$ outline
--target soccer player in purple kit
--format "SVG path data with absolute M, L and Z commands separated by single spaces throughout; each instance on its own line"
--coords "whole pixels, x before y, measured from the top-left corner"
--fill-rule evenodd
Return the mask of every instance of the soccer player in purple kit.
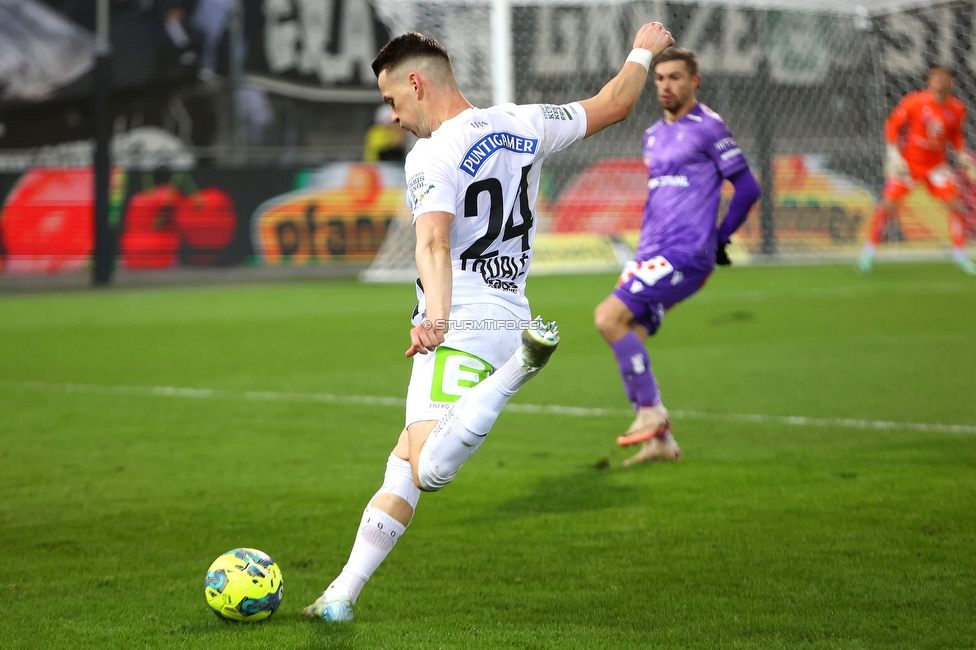
M 594 317 L 596 326 L 615 354 L 627 396 L 637 413 L 635 421 L 617 441 L 622 446 L 642 444 L 638 453 L 624 461 L 624 465 L 659 460 L 680 460 L 681 452 L 671 433 L 671 419 L 663 403 L 644 340 L 657 332 L 668 309 L 700 290 L 716 265 L 730 265 L 726 245 L 762 192 L 741 150 L 720 116 L 696 100 L 696 94 L 701 82 L 696 54 L 687 49 L 672 47 L 653 60 L 653 72 L 659 101 L 665 116 L 646 130 L 643 139 L 643 158 L 649 172 L 648 192 L 635 260 L 627 264 L 613 292 L 597 306 Z M 716 223 L 723 180 L 732 182 L 735 191 L 727 212 L 720 225 Z

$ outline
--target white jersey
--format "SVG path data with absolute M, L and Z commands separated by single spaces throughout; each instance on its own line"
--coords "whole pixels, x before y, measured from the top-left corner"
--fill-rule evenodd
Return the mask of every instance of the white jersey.
M 406 158 L 407 198 L 414 220 L 427 212 L 447 212 L 455 216 L 451 229 L 451 256 L 453 272 L 452 304 L 493 303 L 501 306 L 527 308 L 524 288 L 531 261 L 536 226 L 535 209 L 543 161 L 549 155 L 565 148 L 584 137 L 586 130 L 586 113 L 577 102 L 565 105 L 521 105 L 507 104 L 486 109 L 468 109 L 443 123 L 429 138 L 418 141 Z

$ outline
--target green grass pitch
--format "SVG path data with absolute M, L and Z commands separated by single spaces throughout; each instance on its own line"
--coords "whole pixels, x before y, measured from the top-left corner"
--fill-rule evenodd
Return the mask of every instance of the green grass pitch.
M 422 497 L 412 527 L 363 591 L 353 624 L 335 626 L 303 620 L 300 614 L 344 565 L 363 506 L 381 482 L 384 464 L 402 426 L 412 288 L 339 282 L 0 296 L 0 648 L 976 648 L 976 281 L 946 264 L 889 265 L 864 278 L 843 266 L 719 269 L 702 293 L 673 310 L 649 348 L 685 457 L 682 463 L 622 469 L 614 440 L 630 420 L 613 357 L 592 326 L 592 309 L 614 285 L 612 276 L 539 277 L 528 282 L 534 311 L 559 320 L 563 341 L 550 366 L 514 399 L 483 447 L 445 491 Z M 218 553 L 248 545 L 270 553 L 283 569 L 283 605 L 269 622 L 250 626 L 223 624 L 207 610 L 203 593 L 204 572 Z M 525 405 L 562 405 L 584 410 L 533 413 Z M 388 397 L 358 402 L 341 396 Z

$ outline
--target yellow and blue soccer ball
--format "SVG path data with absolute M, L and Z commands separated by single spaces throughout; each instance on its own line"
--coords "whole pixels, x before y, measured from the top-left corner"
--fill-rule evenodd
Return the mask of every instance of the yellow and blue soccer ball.
M 281 602 L 283 591 L 282 575 L 278 566 L 271 557 L 261 551 L 250 548 L 238 548 L 220 555 L 209 568 L 204 584 L 207 603 L 219 618 L 231 621 L 256 622 L 267 619 L 276 611 Z

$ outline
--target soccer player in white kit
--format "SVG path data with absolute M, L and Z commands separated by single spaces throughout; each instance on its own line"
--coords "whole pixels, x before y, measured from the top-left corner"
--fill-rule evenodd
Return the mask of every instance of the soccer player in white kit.
M 648 23 L 639 28 L 632 51 L 619 73 L 594 97 L 565 105 L 503 105 L 485 109 L 474 108 L 458 90 L 448 53 L 436 40 L 416 33 L 403 34 L 384 46 L 371 66 L 394 121 L 420 139 L 406 158 L 407 196 L 417 234 L 418 305 L 414 312 L 407 356 L 414 359 L 407 395 L 406 426 L 387 462 L 383 484 L 365 508 L 348 563 L 320 597 L 303 611 L 306 616 L 332 621 L 351 621 L 358 594 L 409 525 L 422 491 L 437 491 L 447 485 L 483 442 L 508 399 L 546 364 L 559 339 L 555 324 L 532 320 L 523 289 L 531 262 L 535 228 L 535 206 L 544 158 L 625 118 L 635 107 L 645 84 L 651 60 L 675 41 L 661 23 Z

